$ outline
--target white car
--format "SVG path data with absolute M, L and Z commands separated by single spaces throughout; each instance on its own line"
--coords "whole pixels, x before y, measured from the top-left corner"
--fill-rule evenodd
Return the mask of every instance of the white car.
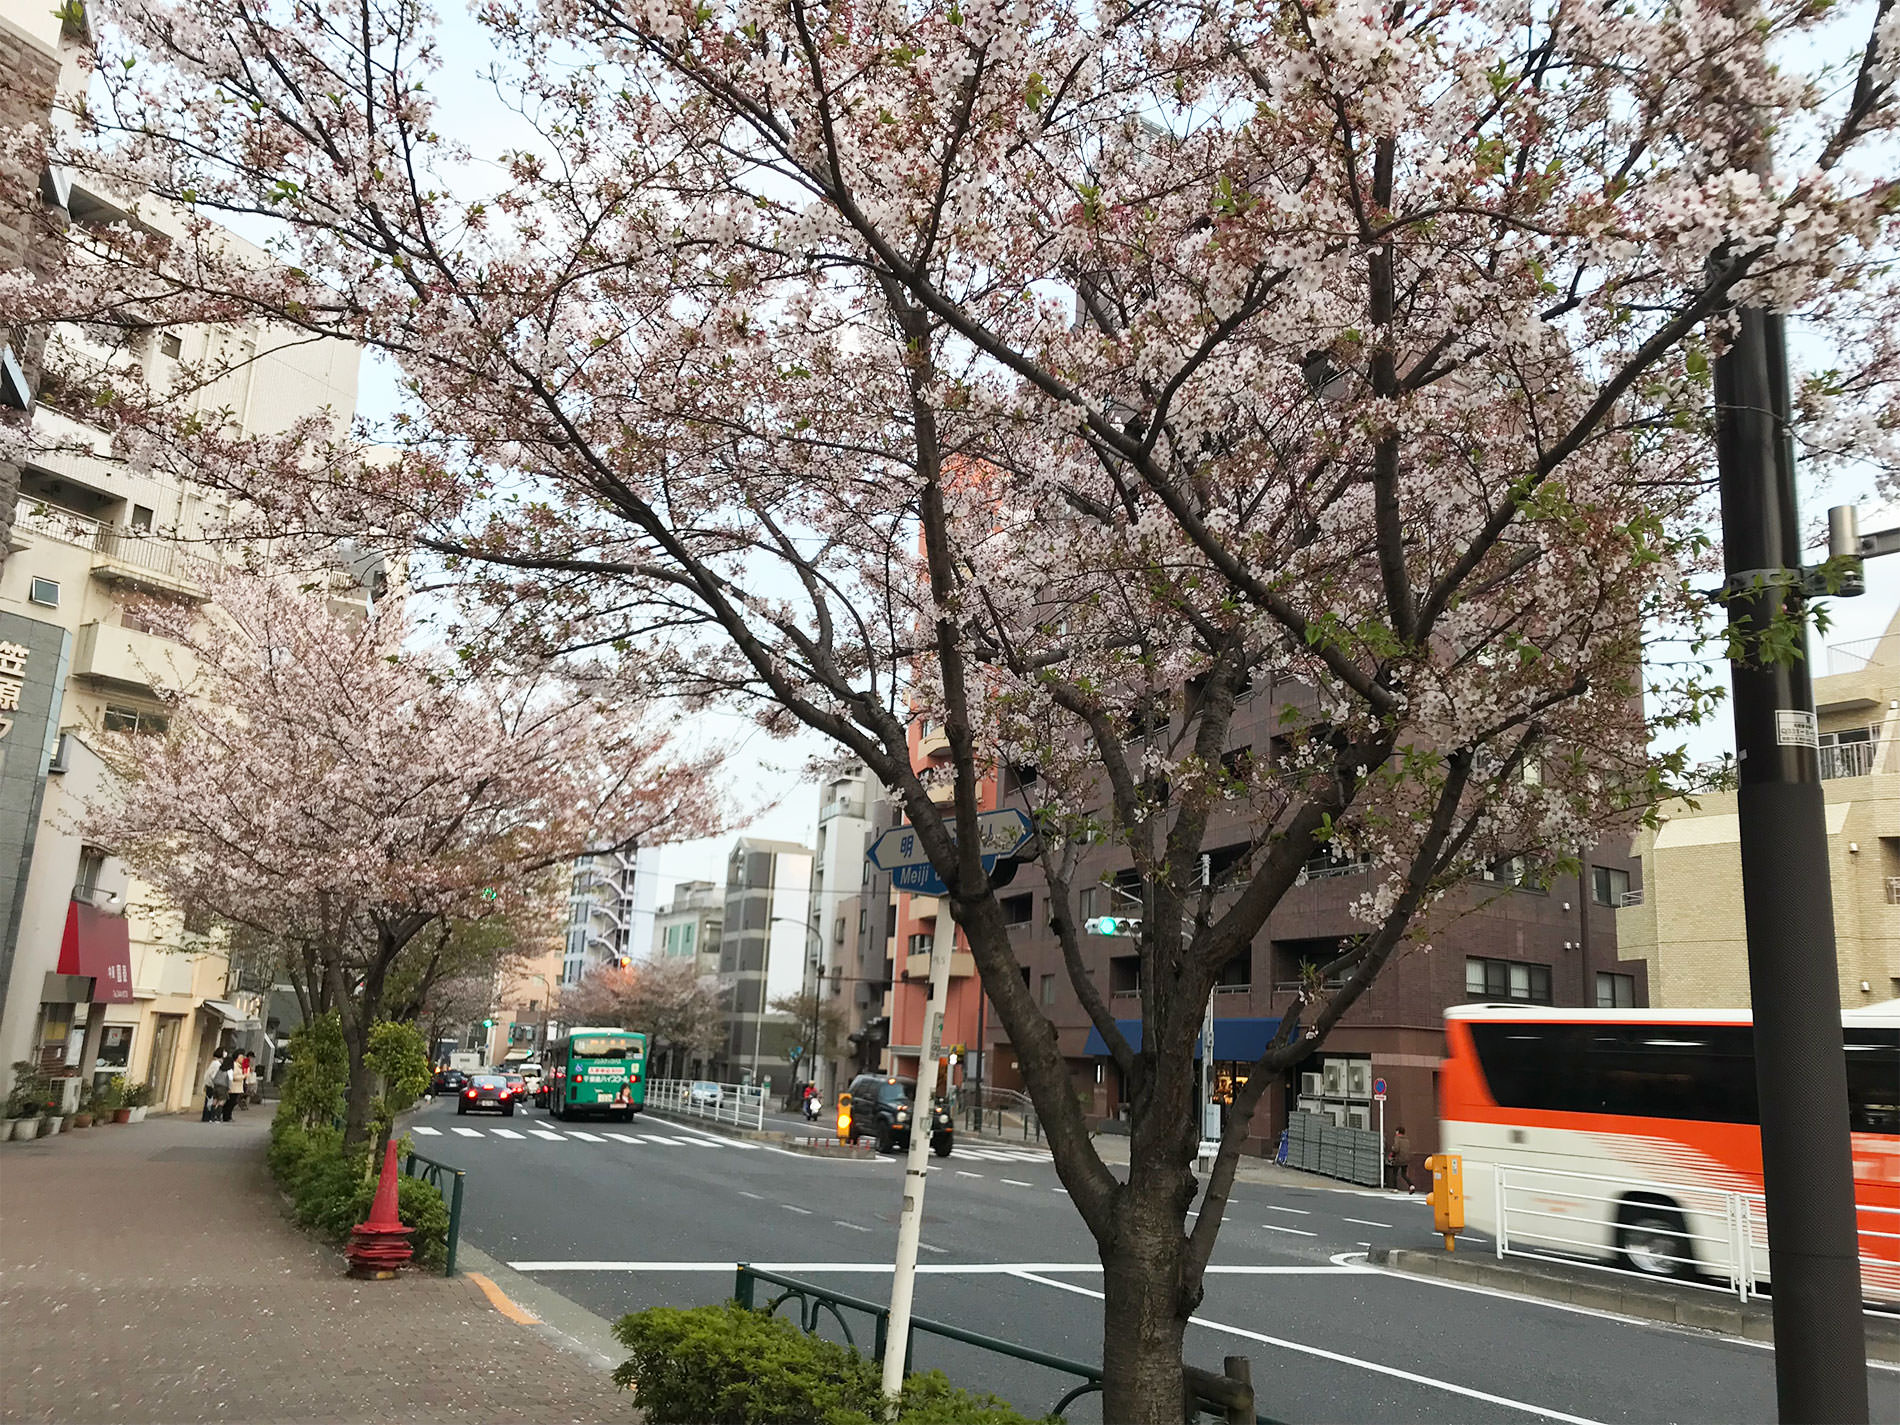
M 543 1068 L 538 1062 L 528 1061 L 518 1065 L 514 1071 L 520 1073 L 525 1080 L 527 1091 L 530 1095 L 536 1095 L 541 1091 L 543 1083 Z
M 718 1108 L 723 1103 L 723 1092 L 719 1084 L 709 1081 L 695 1081 L 689 1087 L 687 1098 L 689 1106 L 711 1108 Z

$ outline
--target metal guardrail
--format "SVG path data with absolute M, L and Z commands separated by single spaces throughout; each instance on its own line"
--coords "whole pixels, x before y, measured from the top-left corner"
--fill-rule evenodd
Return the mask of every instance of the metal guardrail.
M 692 1092 L 695 1085 L 709 1082 L 701 1080 L 660 1079 L 648 1081 L 645 1107 L 649 1110 L 726 1124 L 735 1128 L 764 1131 L 765 1093 L 762 1086 L 721 1083 L 713 1086 L 719 1091 L 717 1097 Z
M 734 1299 L 744 1308 L 773 1314 L 789 1299 L 797 1302 L 801 1329 L 814 1334 L 823 1315 L 831 1314 L 851 1348 L 861 1351 L 844 1311 L 851 1310 L 870 1317 L 874 1327 L 872 1359 L 881 1361 L 888 1341 L 889 1306 L 740 1262 L 735 1275 Z M 936 1336 L 1078 1378 L 1081 1383 L 1067 1391 L 1045 1415 L 1059 1420 L 1074 1401 L 1102 1391 L 1103 1369 L 949 1324 L 913 1316 L 906 1343 L 905 1362 L 915 1362 L 914 1342 L 918 1333 Z M 1188 1384 L 1195 1397 L 1196 1419 L 1204 1412 L 1232 1425 L 1282 1425 L 1271 1417 L 1257 1413 L 1248 1357 L 1224 1357 L 1225 1375 L 1187 1366 Z M 756 1292 L 760 1283 L 782 1289 L 761 1306 Z
M 1742 1303 L 1759 1294 L 1768 1280 L 1767 1214 L 1762 1194 L 1545 1169 L 1498 1165 L 1494 1174 L 1495 1253 L 1500 1260 L 1508 1255 L 1621 1272 L 1640 1255 L 1652 1275 L 1669 1277 L 1678 1284 L 1736 1295 Z M 1900 1301 L 1900 1208 L 1858 1204 L 1861 1273 L 1864 1294 L 1868 1300 Z M 1648 1242 L 1623 1241 L 1635 1214 L 1648 1209 L 1668 1220 Z
M 448 1202 L 449 1217 L 443 1276 L 451 1276 L 455 1274 L 466 1172 L 410 1150 L 404 1161 L 403 1170 L 405 1175 L 419 1178 L 434 1185 Z M 445 1177 L 450 1185 L 445 1189 Z
M 963 1099 L 956 1108 L 968 1132 L 1000 1137 L 1019 1136 L 1025 1141 L 1042 1142 L 1039 1114 L 1027 1094 L 986 1084 L 979 1093 L 966 1085 L 960 1090 Z

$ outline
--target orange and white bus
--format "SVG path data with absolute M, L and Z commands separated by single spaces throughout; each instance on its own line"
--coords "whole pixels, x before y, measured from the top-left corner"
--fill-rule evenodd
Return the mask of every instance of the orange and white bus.
M 1751 1015 L 1747 1011 L 1591 1010 L 1473 1004 L 1448 1010 L 1439 1088 L 1442 1151 L 1462 1154 L 1467 1222 L 1500 1238 L 1503 1248 L 1615 1262 L 1645 1273 L 1700 1279 L 1724 1277 L 1744 1292 L 1769 1279 Z M 1843 1014 L 1863 1283 L 1868 1301 L 1900 1302 L 1900 1001 Z

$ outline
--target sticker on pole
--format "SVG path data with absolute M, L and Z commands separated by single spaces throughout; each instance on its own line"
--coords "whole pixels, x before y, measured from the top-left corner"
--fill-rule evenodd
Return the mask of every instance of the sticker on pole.
M 1810 711 L 1781 709 L 1776 711 L 1776 741 L 1778 745 L 1814 748 L 1818 750 L 1818 730 L 1816 714 Z

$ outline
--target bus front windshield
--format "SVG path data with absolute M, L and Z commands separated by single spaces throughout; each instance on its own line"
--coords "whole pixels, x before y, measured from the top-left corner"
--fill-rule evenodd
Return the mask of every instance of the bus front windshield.
M 617 1059 L 638 1059 L 641 1053 L 640 1041 L 630 1036 L 620 1035 L 589 1035 L 575 1038 L 571 1041 L 570 1051 L 573 1058 Z

